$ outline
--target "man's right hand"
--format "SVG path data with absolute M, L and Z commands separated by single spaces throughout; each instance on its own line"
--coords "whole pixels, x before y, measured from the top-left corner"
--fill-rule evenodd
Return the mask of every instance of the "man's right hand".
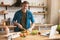
M 23 26 L 20 24 L 16 22 L 14 22 L 14 25 L 20 27 L 18 28 L 23 29 Z
M 18 27 L 22 29 L 23 29 L 23 26 L 20 24 L 18 24 Z

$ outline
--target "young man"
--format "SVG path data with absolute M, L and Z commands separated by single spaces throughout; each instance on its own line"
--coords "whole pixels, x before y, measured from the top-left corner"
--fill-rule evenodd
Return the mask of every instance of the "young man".
M 18 26 L 14 28 L 14 30 L 15 32 L 22 31 L 22 29 L 25 29 L 31 31 L 33 28 L 35 24 L 34 23 L 34 19 L 32 14 L 31 11 L 28 10 L 29 3 L 26 1 L 25 0 L 22 4 L 21 10 L 17 11 L 14 16 L 13 21 L 14 25 Z M 30 20 L 32 23 L 30 25 Z

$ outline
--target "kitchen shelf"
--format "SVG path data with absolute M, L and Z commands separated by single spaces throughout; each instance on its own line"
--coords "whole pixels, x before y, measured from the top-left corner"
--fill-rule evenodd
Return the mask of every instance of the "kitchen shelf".
M 0 13 L 0 15 L 9 14 L 7 13 Z
M 48 26 L 47 27 L 55 25 L 53 24 L 47 24 L 35 23 L 35 26 L 39 26 L 37 27 L 42 26 L 46 26 L 44 27 Z
M 6 27 L 11 28 L 17 27 L 13 25 L 10 25 Z M 3 26 L 0 26 L 0 28 L 4 28 L 6 26 L 1 25 Z
M 42 6 L 35 6 L 31 5 L 30 7 L 29 5 L 29 10 L 31 10 L 31 8 L 35 8 L 34 9 L 38 8 L 38 9 L 42 8 L 42 11 L 37 12 L 39 11 L 35 12 L 37 11 L 35 11 L 34 10 L 33 15 L 43 15 L 45 20 L 46 20 L 46 24 L 47 22 L 47 13 L 48 15 L 47 10 L 48 6 L 40 5 Z
M 2 12 L 4 11 L 0 11 L 0 15 L 9 14 L 7 13 Z
M 33 12 L 34 15 L 42 15 L 47 14 L 47 12 L 43 13 Z
M 6 4 L 0 4 L 1 7 L 11 6 L 12 5 Z
M 31 8 L 47 8 L 47 6 L 28 6 Z

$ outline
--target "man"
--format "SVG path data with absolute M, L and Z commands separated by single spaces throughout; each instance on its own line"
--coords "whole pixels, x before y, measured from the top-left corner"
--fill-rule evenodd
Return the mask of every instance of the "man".
M 14 16 L 13 21 L 14 25 L 18 26 L 14 28 L 14 30 L 15 32 L 22 31 L 22 29 L 25 29 L 31 31 L 33 28 L 35 24 L 34 23 L 34 19 L 32 14 L 28 9 L 29 3 L 26 1 L 25 0 L 22 4 L 21 10 L 17 11 Z M 32 22 L 30 26 L 30 20 Z

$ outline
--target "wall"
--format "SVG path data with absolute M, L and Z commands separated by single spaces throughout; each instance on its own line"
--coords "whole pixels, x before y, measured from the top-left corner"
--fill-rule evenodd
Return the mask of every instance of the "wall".
M 3 4 L 10 4 L 11 5 L 17 1 L 15 0 L 0 0 L 0 5 L 2 1 L 3 2 L 5 3 Z
M 58 13 L 59 17 L 58 16 L 59 20 L 58 19 L 60 25 L 60 0 L 59 0 L 58 4 L 59 2 L 58 6 L 59 4 L 59 15 Z
M 48 17 L 47 15 L 48 19 L 47 17 L 47 22 L 50 23 L 50 19 L 51 11 L 51 0 L 48 0 L 48 6 L 47 4 L 48 8 Z
M 52 23 L 52 24 L 58 24 L 58 3 L 60 3 L 60 0 L 59 1 L 58 0 L 48 0 L 48 17 L 47 20 L 48 20 L 48 23 Z M 16 11 L 19 10 L 20 8 L 16 8 L 16 7 L 8 7 L 8 10 L 7 11 L 8 11 L 8 14 L 6 15 L 7 18 L 9 18 L 9 17 L 12 19 L 13 19 L 13 17 Z M 44 16 L 44 15 L 34 15 L 34 18 L 36 23 L 43 23 L 43 20 L 42 20 Z M 35 1 L 33 0 L 31 1 L 29 0 L 30 3 L 33 3 L 29 5 L 36 5 L 36 3 L 39 5 L 39 2 L 41 4 L 43 2 L 43 0 L 36 0 Z M 16 1 L 16 0 L 14 0 L 12 1 L 12 0 L 9 1 L 8 0 L 4 0 L 5 3 L 11 2 L 10 3 L 14 3 L 14 1 Z M 31 8 L 31 11 L 35 10 L 34 11 L 41 10 L 41 9 L 33 9 L 33 8 Z M 4 18 L 3 15 L 0 15 L 0 21 L 1 21 L 1 19 L 3 19 Z M 5 10 L 5 7 L 0 7 L 0 10 Z M 46 4 L 47 5 L 46 2 L 47 2 L 47 0 L 44 0 L 44 4 Z M 1 1 L 3 1 L 3 0 L 0 0 L 0 3 L 1 3 Z M 60 8 L 60 4 L 59 4 L 59 8 Z M 21 0 L 24 1 L 24 0 Z M 28 0 L 27 0 L 28 1 Z M 36 3 L 35 2 L 36 2 Z M 37 2 L 38 2 L 38 3 Z M 33 9 L 33 10 L 32 10 Z
M 49 15 L 48 13 L 49 17 L 48 15 L 49 23 L 54 24 L 58 24 L 58 0 L 48 0 L 48 1 L 50 5 L 47 6 L 50 6 L 48 10 L 48 11 Z
M 6 14 L 6 18 L 11 18 L 11 21 L 12 20 L 15 13 L 17 10 L 20 10 L 20 7 L 17 8 L 17 7 L 8 7 L 7 11 L 8 11 L 8 14 Z M 44 20 L 43 20 L 44 15 L 34 15 L 35 23 L 44 23 Z M 29 5 L 36 5 L 36 4 L 39 5 L 39 3 L 41 4 L 43 3 L 43 0 L 32 0 L 33 1 L 29 0 L 30 3 L 33 3 Z M 33 12 L 33 11 L 39 11 L 42 10 L 42 8 L 39 9 L 39 8 L 34 9 L 34 8 L 31 8 L 31 11 Z M 11 4 L 14 3 L 14 0 L 12 1 L 12 0 L 9 1 L 7 0 L 4 0 L 5 3 L 7 4 L 8 2 L 10 2 Z M 4 17 L 3 15 L 0 15 L 0 22 Z M 0 10 L 5 10 L 5 7 L 0 7 Z M 46 5 L 46 0 L 44 0 L 44 3 Z M 0 2 L 3 1 L 3 0 L 0 0 Z M 22 0 L 22 3 L 24 0 Z M 25 0 L 28 1 L 28 0 Z M 37 2 L 39 2 L 37 3 Z M 36 2 L 36 3 L 35 3 Z

